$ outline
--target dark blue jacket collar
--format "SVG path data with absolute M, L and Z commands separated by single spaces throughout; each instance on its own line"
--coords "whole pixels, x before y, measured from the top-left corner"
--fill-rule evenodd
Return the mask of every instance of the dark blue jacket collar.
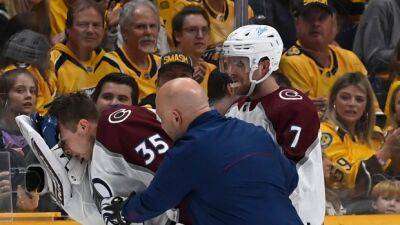
M 188 128 L 188 130 L 210 121 L 211 120 L 219 118 L 221 118 L 221 116 L 218 111 L 214 110 L 211 110 L 202 114 L 192 121 Z

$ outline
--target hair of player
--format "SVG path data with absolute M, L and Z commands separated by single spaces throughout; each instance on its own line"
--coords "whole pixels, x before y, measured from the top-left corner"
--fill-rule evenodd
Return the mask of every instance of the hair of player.
M 128 26 L 130 25 L 131 21 L 134 21 L 134 13 L 138 7 L 143 6 L 149 7 L 153 12 L 157 19 L 158 22 L 159 20 L 159 11 L 152 1 L 146 0 L 132 0 L 124 4 L 124 5 L 120 13 L 119 18 L 119 24 L 122 30 L 123 29 L 128 29 L 127 25 Z M 158 23 L 160 26 L 159 22 Z
M 396 198 L 396 199 L 400 198 L 400 181 L 398 180 L 385 180 L 380 182 L 374 186 L 372 191 L 371 194 L 372 199 L 375 201 L 379 198 L 378 197 L 393 199 Z
M 36 89 L 35 95 L 36 94 L 37 96 L 37 88 L 38 84 L 36 78 L 27 70 L 22 68 L 18 68 L 16 69 L 10 70 L 4 73 L 0 76 L 0 118 L 9 103 L 7 103 L 9 98 L 8 95 L 10 91 L 13 87 L 15 85 L 16 79 L 20 76 L 26 76 L 31 78 L 34 82 Z
M 276 83 L 281 87 L 287 88 L 291 88 L 292 86 L 292 85 L 289 79 L 282 73 L 278 71 L 273 71 L 275 72 L 272 72 L 271 76 L 275 79 Z
M 177 32 L 181 32 L 183 28 L 183 24 L 186 17 L 190 15 L 201 15 L 207 22 L 209 28 L 210 26 L 210 20 L 208 15 L 206 11 L 202 8 L 198 6 L 195 6 L 191 5 L 193 6 L 187 6 L 185 7 L 174 16 L 172 22 L 172 36 L 174 45 L 176 46 L 180 43 L 175 38 Z
M 374 103 L 374 97 L 373 90 L 369 81 L 367 77 L 360 73 L 347 73 L 338 79 L 334 84 L 331 89 L 328 99 L 328 104 L 324 119 L 332 121 L 342 129 L 348 132 L 350 131 L 340 120 L 337 116 L 335 107 L 335 102 L 338 94 L 340 90 L 349 86 L 353 85 L 358 87 L 366 93 L 367 101 L 366 107 L 364 112 L 360 119 L 357 122 L 355 128 L 355 133 L 350 133 L 350 135 L 359 139 L 362 143 L 370 144 L 370 142 L 375 122 Z
M 232 82 L 232 80 L 228 74 L 220 72 L 217 68 L 211 72 L 208 82 L 208 96 L 210 104 L 211 105 L 217 101 L 225 97 L 228 91 L 227 85 Z
M 78 92 L 60 96 L 54 99 L 50 106 L 47 114 L 56 118 L 57 118 L 58 122 L 64 125 L 68 129 L 73 132 L 76 132 L 77 126 L 76 126 L 81 119 L 85 119 L 92 122 L 97 123 L 99 116 L 99 114 L 93 101 L 85 94 L 81 92 Z
M 119 73 L 110 73 L 103 77 L 98 83 L 92 95 L 91 95 L 93 102 L 95 102 L 96 103 L 102 90 L 104 85 L 107 83 L 112 83 L 126 85 L 130 87 L 131 89 L 131 97 L 132 105 L 138 105 L 139 97 L 139 90 L 137 82 L 131 77 L 125 74 Z
M 68 29 L 72 27 L 77 13 L 88 9 L 94 9 L 101 17 L 103 22 L 102 25 L 104 24 L 104 11 L 100 5 L 100 4 L 96 2 L 93 0 L 78 0 L 78 1 L 75 5 L 74 3 L 74 7 L 69 7 L 67 12 L 66 25 L 66 29 Z

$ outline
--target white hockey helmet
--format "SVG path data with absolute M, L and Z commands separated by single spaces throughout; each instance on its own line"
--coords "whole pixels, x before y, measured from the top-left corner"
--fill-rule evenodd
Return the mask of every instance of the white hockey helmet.
M 283 42 L 278 32 L 273 27 L 265 25 L 247 25 L 234 30 L 223 44 L 222 49 L 222 61 L 224 60 L 224 57 L 245 57 L 249 59 L 249 78 L 251 85 L 249 90 L 247 96 L 251 95 L 256 85 L 264 81 L 270 74 L 278 69 L 283 49 Z M 253 79 L 253 74 L 255 70 L 257 70 L 259 61 L 264 57 L 268 58 L 270 62 L 269 71 L 265 76 L 258 80 Z M 222 72 L 224 69 L 223 61 L 220 65 Z

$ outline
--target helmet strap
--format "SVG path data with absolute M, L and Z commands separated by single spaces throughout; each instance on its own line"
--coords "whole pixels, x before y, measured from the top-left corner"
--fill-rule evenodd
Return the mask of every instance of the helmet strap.
M 260 80 L 254 80 L 253 77 L 255 70 L 257 70 L 257 67 L 253 67 L 255 68 L 252 68 L 249 74 L 249 77 L 250 85 L 248 93 L 247 92 L 246 96 L 250 96 L 254 91 L 257 84 L 261 83 L 267 79 L 272 73 L 273 71 L 270 69 L 267 74 L 263 76 Z

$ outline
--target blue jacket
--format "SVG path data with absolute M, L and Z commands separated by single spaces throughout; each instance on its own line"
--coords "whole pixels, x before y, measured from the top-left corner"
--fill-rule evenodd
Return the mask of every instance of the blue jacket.
M 237 119 L 223 117 L 214 110 L 201 115 L 192 122 L 184 136 L 176 141 L 174 145 L 168 152 L 149 187 L 143 192 L 133 196 L 128 200 L 123 209 L 122 214 L 127 221 L 134 222 L 141 222 L 154 217 L 179 204 L 183 199 L 188 200 L 190 213 L 194 224 L 209 225 L 225 224 L 230 225 L 297 225 L 302 223 L 290 201 L 289 196 L 298 184 L 298 176 L 294 164 L 285 157 L 275 145 L 272 139 L 263 129 Z

